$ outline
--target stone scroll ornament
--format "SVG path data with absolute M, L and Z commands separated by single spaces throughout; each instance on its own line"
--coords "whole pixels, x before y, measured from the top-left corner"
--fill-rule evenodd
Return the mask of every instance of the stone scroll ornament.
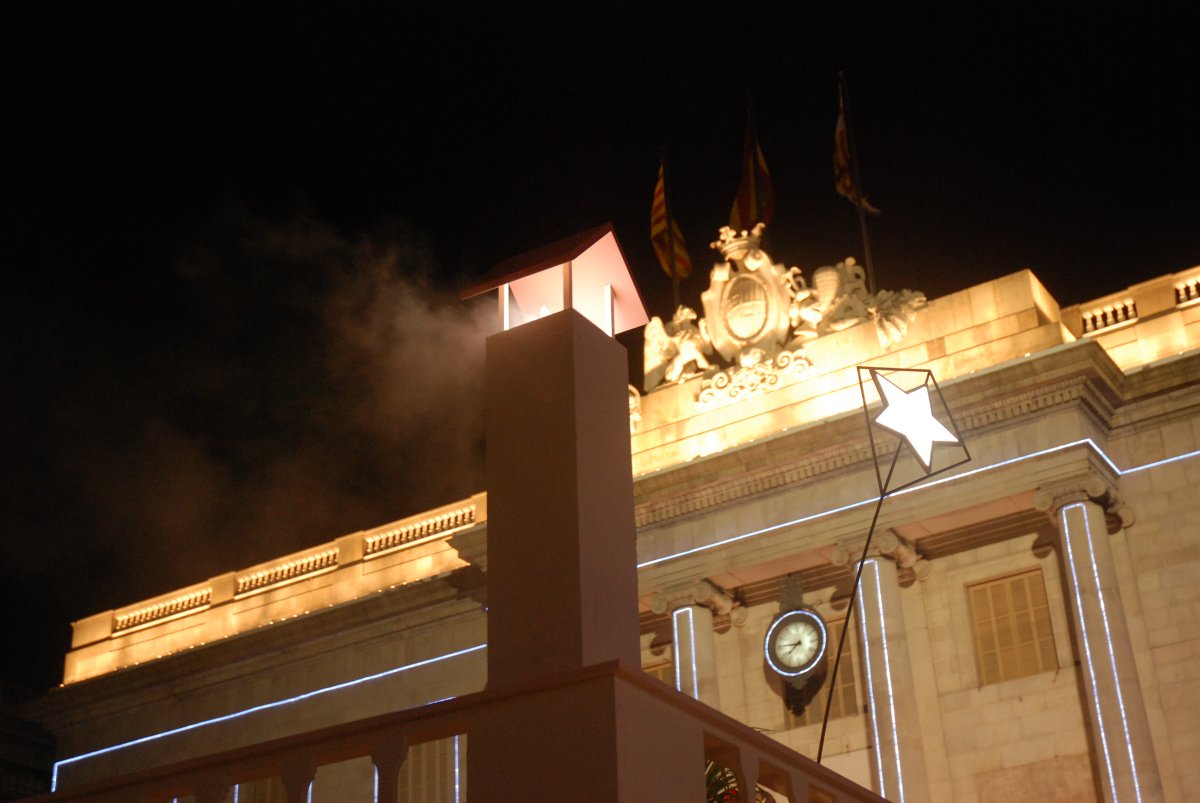
M 702 377 L 697 405 L 705 407 L 761 394 L 806 371 L 812 364 L 803 347 L 810 340 L 871 321 L 881 346 L 887 349 L 907 336 L 908 326 L 927 302 L 923 293 L 908 290 L 867 293 L 863 269 L 852 259 L 814 270 L 810 287 L 799 268 L 774 262 L 761 245 L 765 227 L 761 222 L 752 229 L 739 231 L 724 226 L 712 246 L 723 258 L 712 267 L 709 288 L 702 293 L 703 317 L 687 306 L 679 306 L 668 324 L 655 316 L 645 328 L 644 347 L 645 390 Z
M 879 494 L 858 565 L 847 611 L 847 617 L 858 613 L 855 607 L 863 571 L 884 499 L 891 494 L 963 465 L 972 459 L 931 370 L 858 366 L 858 378 Z M 846 625 L 836 649 L 833 668 L 828 683 L 830 698 L 835 687 L 846 635 L 852 628 Z M 818 747 L 817 762 L 822 758 L 830 706 L 827 701 Z M 886 473 L 882 468 L 884 461 L 889 463 Z M 890 458 L 884 451 L 892 447 Z M 873 416 L 871 409 L 879 405 Z

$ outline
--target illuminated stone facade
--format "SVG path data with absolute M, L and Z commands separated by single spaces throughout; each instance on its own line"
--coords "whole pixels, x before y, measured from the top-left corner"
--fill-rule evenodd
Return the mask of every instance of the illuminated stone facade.
M 789 690 L 765 665 L 762 639 L 779 606 L 786 577 L 830 624 L 844 619 L 853 568 L 874 508 L 876 481 L 861 405 L 856 365 L 931 368 L 970 448 L 972 463 L 884 502 L 842 673 L 848 672 L 825 744 L 825 764 L 894 800 L 1184 800 L 1200 780 L 1190 749 L 1200 735 L 1200 506 L 1200 303 L 1200 266 L 1096 301 L 1062 309 L 1028 270 L 927 302 L 898 342 L 884 342 L 869 321 L 805 340 L 806 370 L 782 373 L 768 390 L 717 403 L 701 400 L 704 374 L 642 395 L 632 437 L 643 664 L 653 674 L 807 755 L 815 755 L 825 691 Z M 59 780 L 64 786 L 168 761 L 481 690 L 486 680 L 487 497 L 480 496 L 77 622 L 61 688 L 42 704 L 43 720 L 59 737 Z M 318 770 L 313 800 L 370 800 L 370 765 L 360 762 Z

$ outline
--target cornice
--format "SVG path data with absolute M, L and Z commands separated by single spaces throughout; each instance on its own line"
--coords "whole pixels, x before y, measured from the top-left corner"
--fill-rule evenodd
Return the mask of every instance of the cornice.
M 859 410 L 831 419 L 635 481 L 636 521 L 638 528 L 700 514 L 814 478 L 867 469 L 873 457 Z M 1083 413 L 1102 432 L 1107 432 L 1123 402 L 1123 376 L 1099 345 L 1087 340 L 949 382 L 942 389 L 965 438 L 995 429 L 1008 427 L 1034 416 L 1073 407 Z

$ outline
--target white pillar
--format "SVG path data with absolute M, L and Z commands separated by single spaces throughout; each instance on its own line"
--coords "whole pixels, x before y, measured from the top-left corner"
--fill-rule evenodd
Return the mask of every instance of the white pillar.
M 1087 708 L 1105 799 L 1115 801 L 1162 801 L 1162 788 L 1111 549 L 1108 542 L 1105 509 L 1121 510 L 1121 503 L 1114 489 L 1100 475 L 1092 473 L 1065 484 L 1038 490 L 1034 505 L 1052 515 L 1061 533 L 1062 554 L 1087 697 Z M 1123 521 L 1133 520 L 1124 508 Z
M 856 614 L 864 648 L 864 670 L 871 741 L 875 744 L 874 755 L 877 789 L 882 796 L 896 803 L 913 803 L 930 800 L 916 695 L 900 598 L 896 563 L 876 557 L 867 559 L 864 564 Z
M 674 681 L 677 689 L 715 708 L 719 708 L 718 671 L 713 623 L 715 614 L 731 614 L 736 625 L 744 622 L 744 617 L 735 615 L 745 609 L 733 609 L 733 599 L 705 579 L 668 588 L 655 594 L 651 607 L 657 614 L 670 612 L 674 645 Z
M 680 606 L 672 611 L 672 624 L 674 639 L 674 652 L 675 684 L 677 689 L 715 708 L 719 706 L 719 693 L 718 689 L 712 612 L 709 608 L 696 604 Z

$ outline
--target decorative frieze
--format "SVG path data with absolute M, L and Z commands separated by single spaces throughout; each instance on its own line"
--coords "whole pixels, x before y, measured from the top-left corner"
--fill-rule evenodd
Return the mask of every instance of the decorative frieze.
M 772 358 L 759 351 L 754 351 L 744 356 L 740 365 L 720 371 L 702 380 L 700 393 L 697 399 L 697 409 L 706 409 L 752 397 L 773 389 L 784 379 L 801 377 L 812 364 L 812 360 L 801 351 L 791 352 L 784 349 Z

